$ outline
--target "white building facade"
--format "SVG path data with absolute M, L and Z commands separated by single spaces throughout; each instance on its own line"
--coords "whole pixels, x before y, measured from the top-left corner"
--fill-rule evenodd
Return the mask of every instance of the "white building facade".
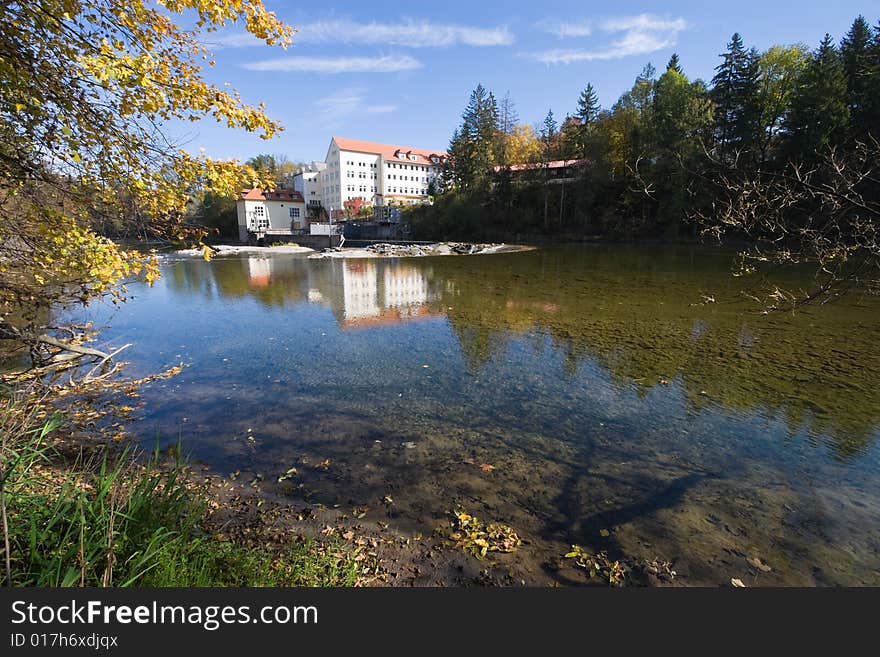
M 317 209 L 323 207 L 323 174 L 327 167 L 326 162 L 315 162 L 301 168 L 293 178 L 293 189 L 302 195 L 307 207 L 314 213 Z
M 429 185 L 440 176 L 447 157 L 446 152 L 333 137 L 328 149 L 325 166 L 319 175 L 322 205 L 328 211 L 333 210 L 333 218 L 343 217 L 345 203 L 359 198 L 366 206 L 396 206 L 422 203 L 428 200 Z
M 279 235 L 290 234 L 298 230 L 308 229 L 309 221 L 305 202 L 301 193 L 288 190 L 267 191 L 256 188 L 242 191 L 237 203 L 237 212 L 240 242 L 248 241 L 249 233 L 260 239 L 272 234 Z

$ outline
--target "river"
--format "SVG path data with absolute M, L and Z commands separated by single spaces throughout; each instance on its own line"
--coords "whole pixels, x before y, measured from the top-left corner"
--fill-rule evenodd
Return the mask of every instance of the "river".
M 118 308 L 98 305 L 86 312 L 112 346 L 128 342 L 129 375 L 138 377 L 183 362 L 179 376 L 143 387 L 144 406 L 132 428 L 147 448 L 181 443 L 189 457 L 220 473 L 262 477 L 275 494 L 341 509 L 360 508 L 364 523 L 386 522 L 404 535 L 429 534 L 457 508 L 514 527 L 524 543 L 510 558 L 529 584 L 582 584 L 561 557 L 574 544 L 629 559 L 671 561 L 681 584 L 725 584 L 736 577 L 748 585 L 880 585 L 880 299 L 856 293 L 828 305 L 766 316 L 749 296 L 760 281 L 732 276 L 732 253 L 697 247 L 570 246 L 498 255 L 398 259 L 310 260 L 302 256 L 250 254 L 204 260 L 171 256 L 163 259 L 162 279 L 152 288 L 132 283 L 130 300 Z M 791 288 L 809 284 L 808 273 L 786 271 L 776 281 Z M 277 482 L 292 467 L 296 474 Z

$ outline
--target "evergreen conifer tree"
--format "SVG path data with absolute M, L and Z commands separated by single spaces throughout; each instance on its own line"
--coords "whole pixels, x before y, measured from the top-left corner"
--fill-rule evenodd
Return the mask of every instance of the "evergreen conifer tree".
M 812 55 L 800 78 L 791 103 L 786 122 L 787 142 L 786 152 L 789 158 L 807 162 L 814 161 L 824 149 L 842 142 L 849 120 L 849 109 L 846 102 L 847 92 L 847 81 L 843 64 L 831 37 L 827 33 L 818 48 Z
M 876 65 L 871 56 L 872 36 L 871 27 L 863 16 L 858 16 L 854 21 L 847 35 L 842 39 L 840 47 L 840 57 L 846 79 L 846 101 L 850 112 L 851 134 L 857 139 L 863 139 L 870 130 L 868 111 L 872 103 L 870 84 L 872 73 L 877 74 Z M 874 126 L 876 132 L 880 127 Z

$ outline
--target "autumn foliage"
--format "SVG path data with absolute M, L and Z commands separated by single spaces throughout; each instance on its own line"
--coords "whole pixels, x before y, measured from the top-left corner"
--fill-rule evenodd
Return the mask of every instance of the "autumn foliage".
M 253 169 L 231 160 L 216 160 L 189 152 L 175 145 L 162 130 L 167 121 L 197 121 L 209 117 L 231 128 L 255 132 L 268 139 L 282 127 L 265 115 L 263 105 L 248 106 L 235 91 L 214 86 L 204 79 L 203 68 L 213 66 L 213 55 L 202 45 L 207 33 L 236 22 L 268 45 L 287 46 L 294 32 L 257 0 L 32 0 L 4 3 L 0 18 L 0 338 L 15 335 L 34 324 L 37 308 L 72 297 L 84 302 L 105 294 L 123 295 L 122 281 L 138 274 L 150 281 L 159 274 L 153 257 L 124 249 L 100 235 L 109 227 L 117 234 L 199 240 L 203 236 L 183 221 L 188 201 L 197 193 L 231 194 L 243 183 L 266 186 Z M 195 25 L 185 29 L 176 22 L 184 13 Z

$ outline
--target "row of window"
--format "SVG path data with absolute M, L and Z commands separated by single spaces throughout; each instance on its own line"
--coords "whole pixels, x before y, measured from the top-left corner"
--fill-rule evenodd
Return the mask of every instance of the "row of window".
M 406 194 L 427 195 L 427 188 L 422 188 L 421 192 L 416 188 L 403 188 L 399 188 L 399 193 Z M 391 193 L 398 193 L 398 187 L 393 187 L 388 191 Z
M 388 162 L 388 168 L 396 168 L 413 170 L 420 171 L 427 171 L 434 172 L 434 168 L 429 166 L 421 165 L 414 165 L 400 164 L 392 162 Z
M 421 181 L 422 182 L 427 182 L 427 176 L 418 177 L 420 176 L 400 176 L 399 179 L 401 180 L 417 182 Z M 397 180 L 398 176 L 389 174 L 388 179 L 392 179 Z

